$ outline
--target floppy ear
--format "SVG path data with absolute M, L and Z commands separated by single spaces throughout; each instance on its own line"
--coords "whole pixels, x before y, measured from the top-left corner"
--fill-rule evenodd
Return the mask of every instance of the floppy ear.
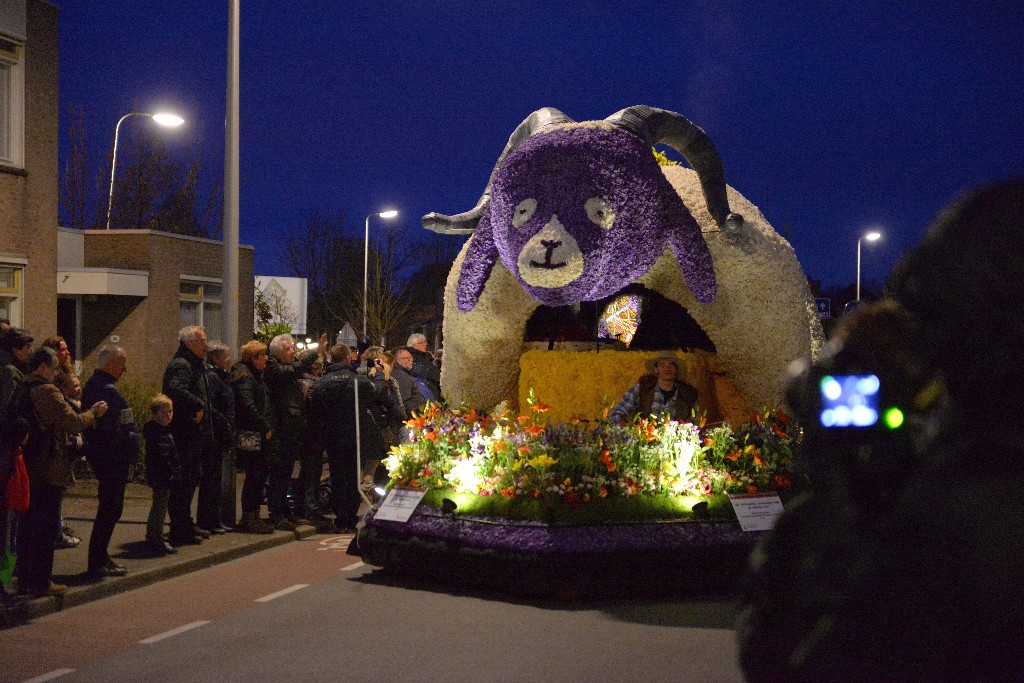
M 457 307 L 460 312 L 467 312 L 473 309 L 479 300 L 485 285 L 498 258 L 498 254 L 489 220 L 489 212 L 485 211 L 474 232 L 460 271 L 456 292 Z
M 665 196 L 665 207 L 663 215 L 666 220 L 666 237 L 682 270 L 687 285 L 698 301 L 705 304 L 710 303 L 714 300 L 717 292 L 717 285 L 712 258 L 699 226 L 680 199 L 673 191 L 671 197 Z

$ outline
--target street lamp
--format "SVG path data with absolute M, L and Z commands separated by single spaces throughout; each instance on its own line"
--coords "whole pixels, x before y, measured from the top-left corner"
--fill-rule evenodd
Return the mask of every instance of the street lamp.
M 110 188 L 108 198 L 108 211 L 106 229 L 110 230 L 116 163 L 119 135 L 119 130 L 122 123 L 131 116 L 142 116 L 152 118 L 157 124 L 167 127 L 176 127 L 184 124 L 184 119 L 169 113 L 131 112 L 121 117 L 115 127 L 115 135 L 112 162 Z
M 881 233 L 875 231 L 871 231 L 859 238 L 857 244 L 857 267 L 856 290 L 856 299 L 859 303 L 860 299 L 861 247 L 861 242 L 864 240 L 871 242 L 877 241 L 881 237 Z
M 363 320 L 362 333 L 363 341 L 367 342 L 367 313 L 368 291 L 368 244 L 369 222 L 371 217 L 376 216 L 385 219 L 390 219 L 395 217 L 399 214 L 397 210 L 387 210 L 379 212 L 372 213 L 367 216 L 365 222 L 364 245 L 364 270 L 363 313 Z

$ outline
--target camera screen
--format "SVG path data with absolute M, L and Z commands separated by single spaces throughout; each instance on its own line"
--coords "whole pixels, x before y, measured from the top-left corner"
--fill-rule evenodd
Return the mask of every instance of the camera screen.
M 830 375 L 822 378 L 820 383 L 822 408 L 820 414 L 820 422 L 825 428 L 840 427 L 868 427 L 877 423 L 879 415 L 878 403 L 880 384 L 879 378 L 874 375 Z

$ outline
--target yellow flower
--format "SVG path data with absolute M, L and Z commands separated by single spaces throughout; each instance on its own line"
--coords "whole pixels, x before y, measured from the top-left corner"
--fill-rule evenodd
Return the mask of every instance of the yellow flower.
M 535 468 L 545 468 L 550 467 L 558 462 L 557 460 L 552 458 L 546 454 L 542 454 L 527 461 L 527 464 Z

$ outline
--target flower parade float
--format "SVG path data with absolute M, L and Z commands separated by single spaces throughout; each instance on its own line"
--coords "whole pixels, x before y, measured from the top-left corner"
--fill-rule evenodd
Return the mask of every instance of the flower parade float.
M 402 573 L 530 595 L 614 595 L 730 587 L 734 583 L 758 534 L 740 531 L 727 495 L 771 491 L 787 497 L 793 489 L 793 451 L 800 429 L 782 412 L 754 413 L 741 425 L 676 422 L 653 416 L 624 424 L 578 419 L 548 423 L 550 407 L 530 396 L 526 413 L 515 416 L 506 410 L 488 416 L 466 407 L 445 409 L 432 405 L 410 422 L 411 440 L 393 448 L 385 463 L 393 485 L 428 490 L 408 522 L 377 520 L 371 510 L 359 540 L 366 561 Z
M 532 595 L 661 593 L 673 587 L 691 590 L 732 585 L 759 533 L 739 530 L 726 493 L 790 489 L 794 426 L 778 410 L 749 411 L 781 405 L 785 370 L 793 359 L 816 359 L 824 340 L 805 276 L 792 249 L 752 204 L 727 184 L 719 154 L 703 130 L 675 112 L 636 105 L 600 121 L 576 122 L 551 107 L 533 113 L 513 132 L 476 207 L 459 215 L 424 215 L 423 227 L 443 234 L 471 234 L 453 265 L 445 289 L 443 390 L 452 409 L 431 408 L 411 422 L 412 439 L 393 450 L 387 461 L 392 485 L 428 490 L 407 522 L 379 520 L 371 510 L 358 540 L 365 561 L 394 571 Z M 565 384 L 566 357 L 532 350 L 523 340 L 528 319 L 539 306 L 555 307 L 602 300 L 639 285 L 684 307 L 715 346 L 714 358 L 687 359 L 687 372 L 701 370 L 698 404 L 712 407 L 696 425 L 646 417 L 629 424 L 611 424 L 592 409 L 549 420 L 550 407 L 536 400 L 523 379 L 537 372 L 555 385 Z M 625 384 L 604 383 L 604 372 L 582 372 L 572 376 L 571 393 L 617 400 L 644 364 L 629 351 L 604 351 L 588 363 L 621 367 Z M 676 148 L 693 168 L 658 163 L 656 143 Z

